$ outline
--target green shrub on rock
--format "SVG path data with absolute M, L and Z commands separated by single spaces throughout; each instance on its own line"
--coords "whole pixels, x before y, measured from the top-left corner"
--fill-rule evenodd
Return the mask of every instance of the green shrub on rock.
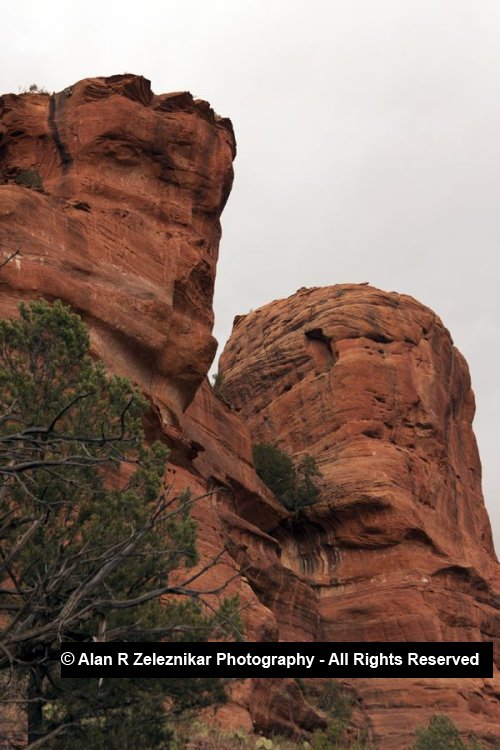
M 465 743 L 461 738 L 459 730 L 453 723 L 447 715 L 435 715 L 430 718 L 428 727 L 417 729 L 416 735 L 416 739 L 410 750 L 481 750 L 481 746 L 474 737 L 471 741 L 472 744 Z
M 43 184 L 42 179 L 38 171 L 34 169 L 28 169 L 20 169 L 17 173 L 15 180 L 17 184 L 26 187 L 38 190 L 43 190 Z
M 295 467 L 290 456 L 285 452 L 273 445 L 262 443 L 253 446 L 253 455 L 255 467 L 258 475 L 286 508 L 292 511 L 298 511 L 318 501 L 319 497 L 319 490 L 313 479 L 320 474 L 313 457 L 305 455 Z

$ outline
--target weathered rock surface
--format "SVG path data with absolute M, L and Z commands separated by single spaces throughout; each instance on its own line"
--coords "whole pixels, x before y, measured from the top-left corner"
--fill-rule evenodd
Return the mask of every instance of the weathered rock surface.
M 220 362 L 226 397 L 242 417 L 255 442 L 275 443 L 295 456 L 307 453 L 313 455 L 321 472 L 321 500 L 298 519 L 281 522 L 271 534 L 280 544 L 280 562 L 314 590 L 318 620 L 309 619 L 309 638 L 328 641 L 457 641 L 496 640 L 497 671 L 494 680 L 393 681 L 378 679 L 352 681 L 362 701 L 373 736 L 387 748 L 407 748 L 414 728 L 438 709 L 452 717 L 460 727 L 490 739 L 500 737 L 500 576 L 481 490 L 481 468 L 472 426 L 474 403 L 467 366 L 437 315 L 411 298 L 365 286 L 343 285 L 301 291 L 237 319 Z M 291 627 L 279 637 L 298 640 L 305 636 Z
M 466 365 L 436 315 L 411 299 L 365 287 L 346 286 L 308 290 L 239 318 L 220 364 L 231 409 L 215 395 L 205 379 L 214 354 L 212 297 L 220 231 L 219 217 L 230 190 L 235 143 L 230 122 L 215 115 L 208 105 L 186 93 L 155 96 L 144 78 L 127 75 L 85 80 L 58 94 L 7 95 L 0 99 L 0 263 L 18 252 L 0 271 L 0 316 L 15 314 L 20 299 L 61 298 L 77 310 L 90 326 L 93 348 L 111 370 L 132 377 L 152 400 L 149 434 L 163 437 L 172 450 L 167 482 L 204 496 L 193 509 L 200 527 L 199 547 L 205 561 L 221 556 L 198 583 L 213 589 L 230 581 L 225 592 L 240 594 L 246 635 L 249 640 L 471 640 L 500 638 L 499 575 L 480 487 L 480 465 L 471 425 L 474 404 Z M 498 675 L 492 681 L 353 681 L 359 700 L 355 718 L 387 750 L 408 747 L 413 729 L 438 709 L 483 737 L 500 737 Z M 324 720 L 305 703 L 294 681 L 261 680 L 238 683 L 218 718 L 226 726 L 290 732 L 315 729 Z M 254 473 L 251 442 L 274 441 L 294 454 L 311 453 L 321 469 L 321 500 L 299 520 L 284 509 Z
M 211 333 L 213 321 L 212 299 L 220 231 L 219 217 L 231 189 L 235 141 L 230 121 L 216 116 L 207 103 L 184 93 L 154 96 L 148 80 L 134 74 L 84 80 L 52 96 L 40 94 L 6 95 L 0 98 L 0 262 L 18 249 L 20 254 L 2 269 L 1 315 L 12 314 L 19 300 L 37 295 L 62 299 L 72 305 L 90 325 L 95 350 L 113 370 L 129 374 L 150 394 L 167 425 L 174 425 L 200 385 L 212 361 L 216 345 Z M 33 182 L 44 185 L 42 191 L 26 187 Z

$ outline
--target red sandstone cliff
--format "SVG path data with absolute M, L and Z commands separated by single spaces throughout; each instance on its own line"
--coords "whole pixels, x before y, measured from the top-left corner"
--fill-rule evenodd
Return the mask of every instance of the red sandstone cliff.
M 37 295 L 65 300 L 80 312 L 91 328 L 95 349 L 111 368 L 129 374 L 152 396 L 167 423 L 175 423 L 205 376 L 214 356 L 212 297 L 220 233 L 219 217 L 231 189 L 235 141 L 230 121 L 216 116 L 207 103 L 184 93 L 155 96 L 146 78 L 125 75 L 84 80 L 57 94 L 4 95 L 0 100 L 0 252 L 5 257 L 19 248 L 20 254 L 2 270 L 1 315 L 13 313 L 20 298 Z M 23 185 L 37 175 L 44 190 L 31 190 Z
M 19 300 L 42 296 L 69 302 L 88 323 L 95 351 L 112 370 L 136 380 L 153 403 L 150 431 L 162 435 L 172 449 L 169 480 L 198 492 L 215 490 L 196 510 L 200 523 L 200 547 L 206 559 L 226 547 L 219 565 L 210 571 L 210 585 L 245 570 L 229 587 L 241 597 L 248 640 L 412 640 L 500 638 L 499 576 L 480 488 L 480 464 L 471 427 L 474 406 L 467 368 L 437 316 L 410 298 L 363 287 L 345 286 L 307 290 L 238 319 L 220 364 L 232 410 L 214 396 L 205 378 L 214 354 L 212 297 L 220 231 L 219 217 L 230 190 L 235 143 L 231 124 L 187 93 L 155 96 L 144 78 L 129 75 L 82 81 L 57 95 L 8 95 L 0 98 L 0 260 L 20 251 L 0 272 L 0 315 L 14 315 Z M 408 747 L 413 729 L 438 710 L 449 714 L 461 728 L 500 739 L 499 676 L 490 681 L 354 681 L 359 700 L 357 719 L 386 750 Z M 251 444 L 268 438 L 298 455 L 305 450 L 315 456 L 322 472 L 321 499 L 298 523 L 274 498 L 253 471 Z M 294 682 L 263 680 L 237 684 L 232 701 L 218 716 L 226 724 L 282 731 L 314 728 L 322 719 L 304 702 Z
M 449 714 L 460 727 L 491 739 L 500 737 L 500 577 L 481 491 L 481 468 L 472 426 L 474 400 L 467 366 L 437 315 L 408 296 L 383 292 L 368 286 L 342 285 L 304 290 L 237 319 L 220 362 L 226 396 L 249 429 L 254 442 L 274 442 L 297 457 L 304 451 L 315 457 L 321 474 L 321 501 L 304 512 L 298 520 L 289 519 L 273 529 L 272 535 L 279 543 L 279 560 L 314 592 L 315 607 L 308 601 L 308 638 L 329 641 L 384 641 L 495 640 L 497 676 L 492 680 L 393 681 L 380 679 L 351 681 L 361 697 L 373 736 L 387 748 L 407 748 L 413 728 L 436 710 Z M 304 631 L 290 627 L 286 619 L 279 635 L 287 639 L 303 638 Z M 283 622 L 279 601 L 271 605 Z

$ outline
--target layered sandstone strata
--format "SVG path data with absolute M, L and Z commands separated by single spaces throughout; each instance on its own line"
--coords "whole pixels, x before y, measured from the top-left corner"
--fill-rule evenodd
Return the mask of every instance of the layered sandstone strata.
M 300 290 L 294 295 L 237 318 L 220 362 L 226 396 L 249 429 L 254 442 L 273 442 L 298 458 L 306 452 L 314 457 L 320 470 L 321 500 L 297 517 L 281 522 L 271 533 L 279 545 L 279 561 L 315 592 L 318 620 L 309 631 L 310 638 L 328 641 L 383 641 L 496 640 L 496 666 L 500 668 L 500 576 L 481 490 L 481 467 L 473 431 L 474 400 L 467 366 L 437 315 L 410 297 L 359 285 L 340 285 L 332 287 Z M 449 714 L 463 730 L 473 730 L 487 738 L 500 737 L 500 684 L 497 672 L 494 680 L 393 681 L 375 680 L 354 681 L 374 736 L 386 748 L 407 748 L 413 728 L 437 710 Z M 301 639 L 303 633 L 285 628 L 281 637 Z
M 63 299 L 77 310 L 90 325 L 94 349 L 111 368 L 136 379 L 159 407 L 164 423 L 174 426 L 205 376 L 214 356 L 212 299 L 220 233 L 219 218 L 232 186 L 235 141 L 230 121 L 216 115 L 208 104 L 186 93 L 154 95 L 147 80 L 137 75 L 86 79 L 56 94 L 3 95 L 0 100 L 0 262 L 18 250 L 18 255 L 2 269 L 1 315 L 13 314 L 20 299 L 38 296 Z
M 199 547 L 204 560 L 219 559 L 198 584 L 239 594 L 248 640 L 411 640 L 500 638 L 498 570 L 480 488 L 480 464 L 471 427 L 474 405 L 466 366 L 436 315 L 410 298 L 365 287 L 345 286 L 307 290 L 238 319 L 221 362 L 227 403 L 216 397 L 205 379 L 214 354 L 212 298 L 220 230 L 219 218 L 231 186 L 235 142 L 230 122 L 187 93 L 154 96 L 145 78 L 127 75 L 84 80 L 57 94 L 6 95 L 0 99 L 0 262 L 14 256 L 0 270 L 0 316 L 15 314 L 20 299 L 61 298 L 79 312 L 89 325 L 94 351 L 112 371 L 130 376 L 151 400 L 148 433 L 166 441 L 172 450 L 167 482 L 203 496 L 194 511 L 199 523 Z M 360 680 L 353 683 L 359 697 L 354 717 L 358 725 L 369 730 L 380 748 L 407 748 L 414 728 L 438 710 L 449 714 L 461 728 L 500 739 L 498 678 L 488 681 L 393 682 Z M 294 681 L 261 680 L 238 683 L 218 719 L 228 726 L 296 733 L 322 725 L 323 718 L 306 702 Z M 283 508 L 254 473 L 251 442 L 275 441 L 297 457 L 306 452 L 315 457 L 322 472 L 320 502 L 298 518 Z

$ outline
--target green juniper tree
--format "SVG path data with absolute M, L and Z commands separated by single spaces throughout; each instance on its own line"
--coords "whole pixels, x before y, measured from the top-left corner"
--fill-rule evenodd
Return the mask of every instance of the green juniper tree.
M 81 319 L 62 304 L 39 301 L 20 306 L 20 319 L 0 321 L 0 669 L 6 679 L 16 680 L 25 705 L 27 747 L 74 748 L 168 748 L 165 705 L 171 715 L 223 699 L 223 685 L 212 679 L 130 680 L 61 680 L 57 657 L 61 641 L 122 640 L 201 640 L 238 631 L 237 602 L 225 599 L 218 607 L 205 600 L 205 594 L 218 595 L 224 587 L 211 592 L 199 588 L 199 578 L 216 560 L 193 572 L 196 555 L 196 526 L 189 513 L 193 500 L 187 492 L 172 497 L 162 484 L 168 452 L 159 442 L 146 447 L 141 422 L 147 403 L 125 378 L 107 376 L 102 366 L 89 356 L 89 337 Z
M 256 471 L 258 475 L 287 509 L 296 512 L 308 506 L 313 504 L 319 500 L 319 490 L 314 480 L 320 473 L 312 456 L 305 454 L 295 467 L 289 454 L 270 444 L 262 443 L 253 446 L 253 455 Z
M 282 503 L 288 508 L 292 508 L 295 491 L 295 476 L 293 463 L 289 455 L 275 446 L 265 443 L 253 445 L 253 457 L 257 474 Z

